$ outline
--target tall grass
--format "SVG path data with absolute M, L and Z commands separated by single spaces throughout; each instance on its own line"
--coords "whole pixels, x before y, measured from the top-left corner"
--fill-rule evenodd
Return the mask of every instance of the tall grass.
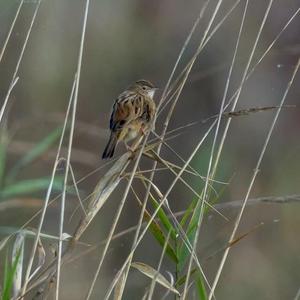
M 43 140 L 28 154 L 16 164 L 10 175 L 5 174 L 4 166 L 0 176 L 10 178 L 9 182 L 15 189 L 21 185 L 15 181 L 15 175 L 20 168 L 28 166 L 34 160 L 40 157 L 59 138 L 59 143 L 50 178 L 47 178 L 47 190 L 42 209 L 16 231 L 22 235 L 21 246 L 14 246 L 12 264 L 6 263 L 0 299 L 24 299 L 32 295 L 46 297 L 53 292 L 56 300 L 61 299 L 62 282 L 62 266 L 67 266 L 84 255 L 75 256 L 74 251 L 81 242 L 81 238 L 96 216 L 102 213 L 103 206 L 111 198 L 111 194 L 125 181 L 126 185 L 112 221 L 107 238 L 100 244 L 104 246 L 98 253 L 98 262 L 84 299 L 90 299 L 94 293 L 104 265 L 113 240 L 129 232 L 134 232 L 134 237 L 129 252 L 104 293 L 104 299 L 124 299 L 131 269 L 139 270 L 139 275 L 151 278 L 142 299 L 209 299 L 216 298 L 215 292 L 224 269 L 231 247 L 249 235 L 251 231 L 241 235 L 237 235 L 246 205 L 270 201 L 281 203 L 299 202 L 299 195 L 288 196 L 283 198 L 273 197 L 249 199 L 257 176 L 279 117 L 300 66 L 300 58 L 295 66 L 278 105 L 271 107 L 252 107 L 242 110 L 236 108 L 247 81 L 294 19 L 299 15 L 300 7 L 295 11 L 259 58 L 254 61 L 259 43 L 273 4 L 273 0 L 269 0 L 236 91 L 229 97 L 229 92 L 239 52 L 240 41 L 243 36 L 249 1 L 235 1 L 226 13 L 220 16 L 223 0 L 213 3 L 209 0 L 205 1 L 185 40 L 169 76 L 159 102 L 156 123 L 163 124 L 161 132 L 153 132 L 135 142 L 133 146 L 134 153 L 128 152 L 108 163 L 108 170 L 85 200 L 81 201 L 80 191 L 78 184 L 89 176 L 96 176 L 97 169 L 76 182 L 72 165 L 72 154 L 82 67 L 84 63 L 84 51 L 89 12 L 90 1 L 86 0 L 83 10 L 82 29 L 75 74 L 66 111 L 63 125 Z M 201 236 L 200 232 L 203 220 L 212 209 L 222 217 L 226 218 L 219 210 L 224 206 L 231 207 L 232 203 L 218 204 L 221 192 L 215 185 L 221 184 L 225 190 L 227 185 L 218 181 L 216 176 L 225 143 L 228 137 L 232 119 L 266 110 L 274 110 L 274 117 L 269 128 L 242 200 L 234 203 L 240 208 L 227 243 L 216 252 L 222 252 L 222 258 L 216 270 L 209 273 L 216 273 L 212 282 L 207 274 L 197 250 Z M 217 115 L 206 118 L 207 128 L 203 134 L 195 137 L 196 144 L 185 159 L 176 150 L 169 145 L 169 140 L 174 139 L 185 130 L 204 123 L 199 120 L 175 129 L 170 129 L 170 122 L 174 116 L 174 111 L 182 97 L 182 92 L 189 79 L 195 63 L 209 42 L 230 16 L 239 6 L 243 7 L 239 27 L 236 31 L 236 42 L 233 46 L 233 53 Z M 79 199 L 83 214 L 71 233 L 65 234 L 65 217 L 70 177 L 76 194 Z M 140 208 L 140 213 L 137 224 L 125 232 L 115 233 L 130 192 L 134 196 Z M 135 261 L 135 253 L 149 231 L 161 250 L 156 266 L 152 266 L 143 261 Z M 38 0 L 0 114 L 0 123 L 6 111 L 11 92 L 18 80 L 19 69 L 41 2 Z M 49 205 L 56 200 L 60 201 L 59 232 L 58 236 L 52 236 L 42 231 Z M 183 183 L 188 193 L 192 193 L 193 197 L 184 211 L 178 213 L 173 211 L 169 204 L 173 190 L 179 183 Z M 201 21 L 205 17 L 209 16 L 206 26 L 195 50 L 186 64 L 180 70 L 179 68 Z M 210 144 L 206 175 L 202 176 L 193 163 L 193 159 L 208 141 Z M 57 255 L 49 258 L 49 263 L 45 265 L 45 251 L 41 243 L 41 238 L 57 243 Z M 155 182 L 155 176 L 162 169 L 168 171 L 172 179 L 165 193 L 159 184 Z M 0 63 L 23 5 L 22 0 L 17 10 L 0 55 Z M 196 190 L 189 181 L 185 179 L 186 173 L 203 182 L 203 188 Z M 175 271 L 168 277 L 163 274 L 163 262 L 167 259 L 172 263 Z M 167 160 L 162 153 L 163 146 L 179 158 L 180 164 Z M 24 260 L 24 238 L 33 237 L 32 247 L 28 254 L 28 258 Z M 9 242 L 16 233 L 13 233 L 0 242 L 0 253 L 5 249 L 11 250 Z M 34 180 L 25 184 L 31 193 L 35 184 L 40 189 L 45 188 L 45 182 Z M 141 161 L 147 158 L 154 161 L 149 171 L 142 169 Z M 31 231 L 25 229 L 31 221 L 39 217 L 38 228 Z M 142 182 L 144 194 L 141 198 L 135 188 L 135 182 Z M 54 188 L 62 184 L 60 196 L 51 200 Z M 57 170 L 63 161 L 65 165 L 63 178 L 57 176 Z M 62 155 L 62 146 L 67 141 L 67 158 Z M 164 290 L 159 297 L 156 293 L 158 285 Z M 167 110 L 165 119 L 161 115 L 162 110 Z M 1 155 L 2 165 L 5 165 L 5 156 Z M 94 246 L 84 254 L 100 247 Z M 221 20 L 216 23 L 217 16 Z M 4 192 L 6 186 L 2 185 Z

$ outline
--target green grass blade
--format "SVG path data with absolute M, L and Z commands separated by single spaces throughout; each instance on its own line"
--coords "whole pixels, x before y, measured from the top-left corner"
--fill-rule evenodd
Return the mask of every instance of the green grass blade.
M 6 287 L 8 286 L 8 282 L 9 278 L 8 280 L 9 275 L 8 277 L 9 271 L 9 266 L 8 262 L 7 253 L 6 255 L 4 269 L 3 285 L 2 289 L 1 300 L 4 300 L 9 299 L 7 295 L 6 294 Z
M 197 202 L 197 198 L 194 198 L 191 202 L 189 206 L 186 210 L 180 222 L 180 224 L 183 228 L 184 226 L 188 220 L 189 217 L 192 213 L 195 207 Z
M 12 256 L 12 263 L 14 266 L 14 262 L 17 261 L 16 268 L 14 272 L 13 281 L 12 296 L 14 299 L 18 297 L 21 291 L 22 283 L 23 266 L 24 258 L 24 250 L 25 234 L 22 230 L 17 233 L 13 247 Z
M 200 216 L 201 205 L 198 205 L 198 209 L 195 212 L 189 223 L 186 231 L 187 237 L 188 237 L 191 244 L 193 244 L 196 232 L 198 221 L 198 220 Z M 179 244 L 177 248 L 177 253 L 179 261 L 178 270 L 181 271 L 183 270 L 186 260 L 189 254 L 189 250 L 187 248 L 185 244 Z M 189 218 L 193 213 L 194 209 L 196 206 L 198 199 L 194 198 L 185 213 L 180 223 L 181 223 L 182 227 L 187 222 Z M 227 187 L 228 186 L 224 186 L 218 194 L 210 200 L 211 205 L 212 204 L 216 203 L 224 192 Z M 204 205 L 204 216 L 210 211 L 210 207 L 206 205 Z M 208 196 L 211 191 L 211 188 L 209 188 L 208 192 Z
M 176 281 L 175 286 L 175 287 L 179 287 L 183 285 L 185 283 L 187 276 L 188 275 L 185 275 L 181 277 Z M 197 271 L 196 267 L 195 269 L 191 270 L 190 275 L 191 276 Z
M 23 180 L 5 187 L 0 193 L 0 197 L 1 199 L 5 199 L 14 197 L 19 196 L 23 196 L 24 194 L 28 194 L 42 191 L 48 188 L 50 182 L 50 178 L 48 177 L 44 178 L 24 180 Z M 61 191 L 62 189 L 63 181 L 63 177 L 62 176 L 55 178 L 53 185 L 53 189 L 57 191 Z
M 167 231 L 168 232 L 170 232 L 170 235 L 171 239 L 176 240 L 177 237 L 176 230 L 172 224 L 162 208 L 160 208 L 157 214 L 158 217 L 163 225 Z M 157 208 L 159 205 L 159 204 L 156 200 L 151 194 L 150 197 L 152 201 L 154 208 L 157 209 Z
M 164 246 L 166 242 L 166 238 L 162 230 L 157 222 L 153 221 L 152 221 L 149 228 L 151 232 L 154 237 L 162 247 Z M 176 254 L 172 246 L 168 243 L 166 250 L 167 255 L 177 264 L 178 263 L 178 259 Z M 151 220 L 150 219 L 150 217 L 148 213 L 146 212 L 145 211 L 144 218 L 147 221 Z
M 60 128 L 57 128 L 53 131 L 47 136 L 38 143 L 37 143 L 35 147 L 21 158 L 12 168 L 7 177 L 7 182 L 12 182 L 20 170 L 22 168 L 26 166 L 31 163 L 46 152 L 51 146 L 60 136 L 62 131 L 62 127 L 58 127 Z
M 13 284 L 15 274 L 20 256 L 20 251 L 19 251 L 11 267 L 8 262 L 7 255 L 6 258 L 4 274 L 4 278 L 3 289 L 1 300 L 10 300 L 11 298 L 11 292 Z
M 179 262 L 178 266 L 178 270 L 181 272 L 183 269 L 186 262 L 187 257 L 189 256 L 190 252 L 185 244 L 181 244 L 178 248 L 178 252 L 177 250 Z M 191 244 L 193 244 L 193 243 L 195 236 L 197 224 L 195 221 L 197 216 L 199 216 L 199 214 L 197 211 L 194 216 L 195 216 L 189 226 L 187 231 L 186 234 Z
M 198 299 L 201 300 L 206 300 L 208 299 L 206 289 L 203 280 L 202 276 L 198 271 L 195 275 L 196 277 L 195 281 L 196 285 L 195 284 L 198 294 Z
M 196 269 L 198 268 L 194 268 L 190 273 L 190 277 L 193 276 L 195 282 L 195 286 L 198 294 L 198 299 L 201 300 L 206 300 L 208 299 L 205 286 L 203 280 L 201 273 Z M 181 286 L 185 283 L 187 276 L 187 274 L 183 275 L 185 276 L 180 277 L 177 281 L 174 286 L 177 288 Z

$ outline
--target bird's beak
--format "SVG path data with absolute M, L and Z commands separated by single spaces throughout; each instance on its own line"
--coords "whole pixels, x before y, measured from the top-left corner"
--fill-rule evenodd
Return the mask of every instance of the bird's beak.
M 157 89 L 158 88 L 152 88 L 152 89 L 148 91 L 148 94 L 152 99 L 154 95 Z

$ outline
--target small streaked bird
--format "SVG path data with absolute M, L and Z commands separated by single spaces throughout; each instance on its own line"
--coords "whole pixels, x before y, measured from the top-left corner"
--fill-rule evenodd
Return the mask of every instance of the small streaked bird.
M 156 111 L 156 106 L 153 99 L 155 92 L 157 89 L 152 83 L 146 80 L 138 80 L 118 96 L 113 105 L 110 121 L 110 137 L 102 156 L 102 160 L 113 157 L 116 146 L 119 141 L 124 141 L 126 145 L 128 141 L 133 139 L 140 135 L 144 135 L 149 130 L 150 130 L 153 123 Z

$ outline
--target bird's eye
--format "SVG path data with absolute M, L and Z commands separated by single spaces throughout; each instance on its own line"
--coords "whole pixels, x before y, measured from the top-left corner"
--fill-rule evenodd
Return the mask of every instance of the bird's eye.
M 145 90 L 146 90 L 146 86 L 143 86 L 142 89 Z

